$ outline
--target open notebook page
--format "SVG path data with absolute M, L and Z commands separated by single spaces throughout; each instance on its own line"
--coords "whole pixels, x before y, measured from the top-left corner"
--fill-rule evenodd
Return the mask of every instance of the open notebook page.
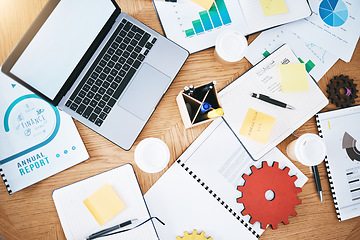
M 286 3 L 287 12 L 275 15 L 265 16 L 260 1 L 248 0 L 238 0 L 241 6 L 242 11 L 245 17 L 250 33 L 258 32 L 264 29 L 266 29 L 283 24 L 304 18 L 305 18 L 311 15 L 311 10 L 306 0 L 282 0 Z M 271 3 L 276 1 L 274 0 L 268 0 L 264 7 L 271 7 Z
M 283 93 L 281 90 L 278 66 L 284 62 L 291 63 L 299 63 L 299 61 L 293 53 L 288 45 L 284 45 L 222 90 L 218 94 L 222 106 L 224 111 L 224 118 L 252 156 L 253 158 L 258 159 L 278 144 L 328 104 L 328 100 L 308 74 L 308 80 L 309 90 L 305 91 L 291 92 Z M 276 118 L 275 123 L 266 144 L 261 143 L 246 137 L 238 134 L 249 108 L 251 108 Z M 251 97 L 251 93 L 260 93 L 295 107 L 295 110 L 286 109 L 268 103 L 255 98 Z
M 83 239 L 96 232 L 119 224 L 132 219 L 138 219 L 137 222 L 122 229 L 130 228 L 150 218 L 150 216 L 143 197 L 131 164 L 127 164 L 108 171 L 58 189 L 53 192 L 53 198 L 65 235 L 68 240 L 73 239 Z M 100 226 L 83 202 L 87 198 L 106 183 L 110 185 L 119 197 L 124 203 L 126 208 L 119 213 L 105 224 Z M 135 229 L 125 232 L 106 237 L 106 239 L 133 240 L 153 240 L 158 238 L 152 222 L 150 221 Z
M 212 123 L 179 158 L 182 163 L 175 162 L 170 168 L 145 195 L 151 214 L 158 216 L 165 222 L 166 226 L 156 225 L 160 239 L 173 239 L 178 235 L 182 236 L 183 231 L 191 232 L 195 228 L 198 232 L 204 231 L 206 235 L 218 240 L 239 239 L 256 239 L 256 235 L 260 236 L 263 231 L 259 223 L 249 224 L 249 216 L 242 216 L 239 212 L 243 209 L 243 205 L 236 202 L 236 198 L 240 197 L 241 193 L 236 189 L 236 185 L 241 185 L 245 182 L 241 177 L 243 173 L 250 174 L 250 166 L 255 164 L 258 168 L 262 161 L 252 161 L 232 131 L 220 117 Z M 290 166 L 290 175 L 297 175 L 298 179 L 295 183 L 299 188 L 308 180 L 279 150 L 275 148 L 260 160 L 268 161 L 270 165 L 275 160 L 280 163 L 280 167 Z M 226 209 L 224 205 L 229 205 L 232 210 Z M 196 179 L 201 178 L 200 184 Z M 180 164 L 185 163 L 185 168 Z M 203 187 L 208 185 L 208 190 Z M 212 194 L 208 193 L 212 189 Z M 244 219 L 244 224 L 240 222 Z M 226 203 L 221 204 L 222 200 Z

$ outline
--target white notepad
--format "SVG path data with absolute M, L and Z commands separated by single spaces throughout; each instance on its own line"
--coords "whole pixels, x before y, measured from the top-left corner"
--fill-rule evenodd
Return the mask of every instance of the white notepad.
M 224 118 L 234 132 L 254 159 L 258 159 L 271 150 L 328 104 L 328 100 L 321 90 L 312 78 L 308 74 L 308 82 L 309 90 L 305 91 L 291 92 L 282 92 L 281 89 L 278 66 L 284 63 L 299 63 L 299 61 L 293 53 L 288 45 L 284 45 L 231 83 L 219 92 L 219 98 L 224 111 Z M 275 122 L 266 144 L 262 143 L 238 134 L 242 125 L 249 108 L 276 118 Z M 263 94 L 294 107 L 295 111 L 273 105 L 255 98 L 251 97 L 251 93 L 258 93 Z
M 218 240 L 241 239 L 257 239 L 264 231 L 257 222 L 253 225 L 249 223 L 250 215 L 243 216 L 241 212 L 244 208 L 243 204 L 237 203 L 236 199 L 242 195 L 236 186 L 244 184 L 243 174 L 251 175 L 250 167 L 254 165 L 260 169 L 262 161 L 267 161 L 270 167 L 276 160 L 282 170 L 285 166 L 290 168 L 289 176 L 296 175 L 298 179 L 294 182 L 297 187 L 302 187 L 308 179 L 301 171 L 276 148 L 271 151 L 258 161 L 253 161 L 234 134 L 222 118 L 217 118 L 204 131 L 150 189 L 145 195 L 151 214 L 160 218 L 166 224 L 165 226 L 155 223 L 160 239 L 176 239 L 176 236 L 183 236 L 184 231 L 191 233 L 195 228 L 198 233 L 205 232 L 205 236 Z
M 65 235 L 68 240 L 73 239 L 85 239 L 90 235 L 101 230 L 114 226 L 132 219 L 138 219 L 137 222 L 123 229 L 131 228 L 150 218 L 150 215 L 145 202 L 134 171 L 130 163 L 94 176 L 58 189 L 53 192 L 53 198 Z M 113 218 L 101 226 L 99 224 L 90 212 L 83 202 L 87 198 L 106 183 L 110 185 L 119 197 L 125 203 L 126 208 L 119 213 Z M 143 225 L 132 230 L 106 237 L 106 239 L 133 240 L 151 240 L 158 239 L 152 220 Z

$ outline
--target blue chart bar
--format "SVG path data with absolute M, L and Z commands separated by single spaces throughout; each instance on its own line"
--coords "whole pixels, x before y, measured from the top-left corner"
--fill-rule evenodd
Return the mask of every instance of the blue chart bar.
M 195 30 L 196 34 L 203 32 L 204 32 L 204 29 L 203 28 L 200 20 L 194 20 L 196 21 L 192 21 L 193 26 Z
M 231 19 L 227 10 L 226 6 L 224 2 L 224 0 L 215 0 L 217 6 L 222 20 L 224 25 L 231 23 Z
M 214 26 L 214 28 L 216 28 L 223 25 L 222 24 L 222 23 L 220 19 L 219 14 L 215 5 L 216 4 L 213 4 L 209 11 L 210 16 Z
M 213 26 L 210 19 L 207 11 L 206 10 L 199 13 L 199 14 L 203 24 L 205 31 L 207 31 L 213 29 Z

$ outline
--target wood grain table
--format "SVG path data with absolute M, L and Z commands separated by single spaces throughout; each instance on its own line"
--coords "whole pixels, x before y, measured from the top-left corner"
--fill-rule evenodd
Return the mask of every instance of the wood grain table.
M 209 124 L 205 124 L 185 130 L 175 101 L 178 93 L 186 86 L 191 84 L 198 85 L 217 80 L 217 88 L 221 89 L 250 68 L 251 64 L 245 59 L 234 65 L 230 66 L 221 65 L 214 60 L 213 48 L 191 55 L 176 78 L 130 151 L 123 150 L 76 121 L 75 122 L 90 155 L 90 159 L 14 194 L 10 196 L 1 182 L 0 187 L 0 236 L 5 240 L 12 239 L 65 239 L 61 226 L 52 198 L 52 190 L 127 163 L 132 163 L 134 167 L 142 190 L 144 194 Z M 302 200 L 302 204 L 296 206 L 297 217 L 289 217 L 290 224 L 286 225 L 280 224 L 277 230 L 267 229 L 260 239 L 360 239 L 360 217 L 342 222 L 338 222 L 335 212 L 334 205 L 329 189 L 329 185 L 324 163 L 318 165 L 323 189 L 324 201 L 320 202 L 315 186 L 314 179 L 309 168 L 295 162 L 295 164 L 309 179 L 298 196 Z M 46 0 L 0 0 L 0 62 L 3 62 L 26 30 L 46 3 Z M 148 137 L 155 137 L 164 140 L 170 149 L 171 159 L 166 169 L 156 174 L 148 174 L 141 171 L 134 162 L 134 150 L 138 143 Z M 163 33 L 152 3 L 150 0 L 117 0 L 123 11 L 136 18 L 158 31 Z M 341 74 L 345 74 L 355 79 L 359 86 L 360 80 L 360 44 L 358 44 L 350 64 L 339 60 L 318 83 L 324 93 L 331 77 Z M 298 135 L 310 132 L 317 133 L 315 119 L 312 118 L 294 133 Z M 290 136 L 277 146 L 284 154 L 287 144 L 296 137 Z M 323 111 L 336 109 L 336 105 L 330 104 Z M 257 36 L 249 36 L 249 43 Z M 359 105 L 360 99 L 358 98 L 355 105 Z

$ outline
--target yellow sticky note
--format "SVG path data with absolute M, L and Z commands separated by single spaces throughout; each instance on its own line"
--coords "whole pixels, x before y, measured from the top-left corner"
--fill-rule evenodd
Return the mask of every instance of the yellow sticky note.
M 83 202 L 100 225 L 101 226 L 112 218 L 125 208 L 125 205 L 119 197 L 108 183 L 104 185 L 86 199 Z
M 270 134 L 276 119 L 276 118 L 255 110 L 251 108 L 249 108 L 249 109 L 240 130 L 239 134 L 247 137 L 254 140 L 265 144 Z
M 208 10 L 210 9 L 214 2 L 214 0 L 190 0 L 193 2 Z
M 286 5 L 285 0 L 259 0 L 264 14 L 266 16 L 270 16 L 284 13 L 288 12 L 287 6 Z
M 298 63 L 294 64 L 289 64 L 279 65 L 279 70 L 281 82 L 281 86 L 282 92 L 300 91 L 304 91 L 309 89 L 308 82 L 308 78 L 306 70 L 305 63 Z

